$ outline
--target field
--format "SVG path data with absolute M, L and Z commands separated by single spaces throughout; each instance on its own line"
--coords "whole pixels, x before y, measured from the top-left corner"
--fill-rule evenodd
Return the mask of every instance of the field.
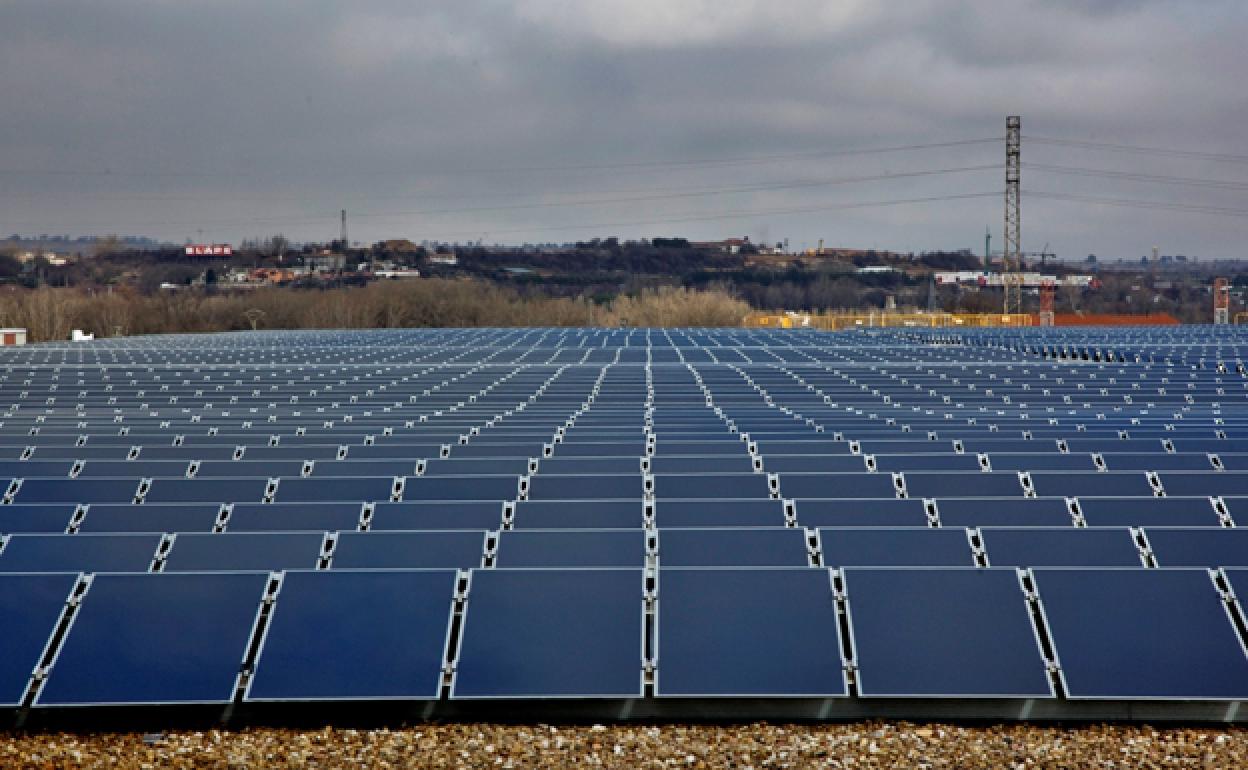
M 946 722 L 1240 722 L 1248 688 L 1245 613 L 1239 597 L 1248 595 L 1248 436 L 1241 332 L 1224 326 L 1159 328 L 810 331 L 549 328 L 278 332 L 138 337 L 0 351 L 0 472 L 9 480 L 0 509 L 0 610 L 9 629 L 0 663 L 0 697 L 12 726 L 37 731 L 5 746 L 23 755 L 48 741 L 89 753 L 138 738 L 98 731 L 279 725 L 389 727 L 435 719 L 451 726 L 351 733 L 378 751 L 425 728 L 441 742 L 474 728 L 532 751 L 512 759 L 548 763 L 537 722 L 610 725 L 600 741 L 589 727 L 567 727 L 580 752 L 646 744 L 652 728 L 709 765 L 723 747 L 764 735 L 795 757 L 813 757 L 846 734 L 935 759 L 971 740 L 1001 747 L 1013 728 L 951 728 Z M 1099 748 L 1130 736 L 1178 758 L 1189 733 L 1203 752 L 1243 751 L 1241 734 L 1122 728 L 1109 737 L 1081 727 L 1070 738 Z M 849 722 L 827 727 L 670 727 L 702 721 Z M 150 754 L 176 744 L 203 752 L 203 733 L 170 733 L 142 749 Z M 263 730 L 219 734 L 225 743 L 279 740 Z M 912 736 L 936 728 L 961 737 L 916 748 Z M 64 727 L 97 733 L 90 739 L 55 737 Z M 529 727 L 473 726 L 479 720 L 523 721 Z M 934 728 L 867 721 L 930 720 Z

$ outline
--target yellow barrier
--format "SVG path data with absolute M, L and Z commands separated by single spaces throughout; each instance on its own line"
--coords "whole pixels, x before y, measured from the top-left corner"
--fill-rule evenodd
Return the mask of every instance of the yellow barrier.
M 998 327 L 1012 327 L 1033 326 L 1037 324 L 1035 316 L 1028 314 L 978 314 L 873 312 L 869 311 L 864 313 L 807 314 L 790 312 L 778 314 L 750 313 L 743 321 L 743 326 L 750 328 L 808 328 L 828 330 L 887 327 L 919 328 Z

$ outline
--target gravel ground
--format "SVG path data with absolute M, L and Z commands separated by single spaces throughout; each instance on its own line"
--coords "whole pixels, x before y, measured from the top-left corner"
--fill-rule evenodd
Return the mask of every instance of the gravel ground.
M 1047 727 L 1031 725 L 966 726 L 898 723 L 851 723 L 847 724 L 694 726 L 664 725 L 575 726 L 470 724 L 429 725 L 395 730 L 326 729 L 311 731 L 268 729 L 169 733 L 11 734 L 0 736 L 0 768 L 112 767 L 116 768 L 419 767 L 799 768 L 804 767 L 850 768 L 1151 768 L 1174 767 L 1235 768 L 1248 766 L 1248 728 L 1153 728 L 1146 726 Z

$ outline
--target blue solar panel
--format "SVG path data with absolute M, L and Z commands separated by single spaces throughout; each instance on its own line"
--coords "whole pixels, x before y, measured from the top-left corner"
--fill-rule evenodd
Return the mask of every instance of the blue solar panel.
M 642 693 L 642 570 L 476 570 L 473 574 L 452 692 L 454 698 L 557 697 L 640 697 Z
M 226 528 L 229 532 L 328 531 L 356 529 L 360 521 L 362 504 L 356 502 L 302 502 L 304 503 L 236 504 L 230 511 Z
M 551 476 L 542 474 L 531 477 L 528 495 L 529 500 L 607 500 L 611 499 L 640 500 L 643 494 L 642 477 L 640 472 L 621 475 Z
M 1038 527 L 1073 527 L 1074 519 L 1066 501 L 1060 498 L 995 499 L 991 498 L 947 498 L 936 501 L 942 526 L 1015 526 Z
M 1163 487 L 1168 495 L 1182 496 L 1187 495 L 1248 495 L 1248 473 L 1232 472 L 1218 472 L 1210 471 L 1201 473 L 1197 472 L 1174 472 L 1160 473 L 1159 477 Z
M 1022 497 L 1024 492 L 1017 474 L 1013 472 L 973 473 L 947 473 L 943 474 L 910 472 L 904 474 L 907 496 L 917 498 L 972 497 L 991 497 L 995 498 Z
M 166 559 L 164 572 L 213 571 L 248 571 L 296 569 L 312 569 L 317 566 L 324 537 L 321 533 L 301 532 L 278 533 L 203 534 L 191 533 L 178 534 Z
M 1220 521 L 1208 498 L 1204 497 L 1179 498 L 1175 497 L 1158 498 L 1100 499 L 1096 498 L 1080 499 L 1079 504 L 1083 516 L 1089 526 L 1220 526 Z
M 1220 598 L 1205 570 L 1109 569 L 1099 570 L 1051 569 L 1033 571 L 1068 695 L 1072 698 L 1102 698 L 1242 699 L 1248 696 L 1248 659 Z
M 477 476 L 473 477 L 408 477 L 405 483 L 402 500 L 407 501 L 432 500 L 463 500 L 500 501 L 516 499 L 519 492 L 518 478 L 514 476 Z
M 5 630 L 0 636 L 0 706 L 17 706 L 22 702 L 34 670 L 44 656 L 59 619 L 78 578 L 78 574 L 50 574 L 46 575 L 0 575 L 0 625 Z
M 659 532 L 659 552 L 662 565 L 672 567 L 744 567 L 748 566 L 761 567 L 807 566 L 809 562 L 807 554 L 808 547 L 804 531 L 795 529 L 664 529 Z
M 75 535 L 53 534 L 11 535 L 0 554 L 0 572 L 99 572 L 110 571 L 147 572 L 154 559 L 162 537 L 151 534 L 83 534 Z
M 525 501 L 515 504 L 514 529 L 563 529 L 568 528 L 611 529 L 637 529 L 643 525 L 644 507 L 640 500 L 597 500 L 593 501 Z
M 997 566 L 1053 567 L 1058 566 L 1107 567 L 1142 567 L 1139 550 L 1129 530 L 1122 528 L 1039 529 L 1024 528 L 986 527 L 980 531 L 990 565 Z
M 1150 548 L 1159 567 L 1248 567 L 1248 529 L 1202 528 L 1198 529 L 1149 527 L 1145 532 Z
M 767 475 L 758 473 L 738 474 L 725 473 L 721 474 L 684 475 L 676 474 L 654 476 L 654 493 L 656 497 L 672 499 L 769 499 L 771 495 Z
M 286 574 L 258 656 L 256 670 L 246 692 L 247 700 L 432 699 L 439 694 L 456 580 L 456 571 L 292 572 Z
M 867 697 L 1051 697 L 1053 693 L 1017 575 L 1013 569 L 867 569 L 844 570 L 860 693 Z
M 806 474 L 784 473 L 780 479 L 780 493 L 787 498 L 803 499 L 812 498 L 844 498 L 889 499 L 898 496 L 891 474 L 882 473 Z
M 513 530 L 500 533 L 495 565 L 501 568 L 538 567 L 567 568 L 574 567 L 645 567 L 645 537 L 643 531 L 613 530 Z
M 158 532 L 211 532 L 220 513 L 220 506 L 211 504 L 168 505 L 156 504 L 145 505 L 123 504 L 97 504 L 89 506 L 86 517 L 79 524 L 79 531 L 85 533 Z
M 655 520 L 659 527 L 689 528 L 698 527 L 781 527 L 785 525 L 784 503 L 779 500 L 671 500 L 655 505 Z
M 432 502 L 376 503 L 374 507 L 369 527 L 370 531 L 417 530 L 495 530 L 500 528 L 502 520 L 502 503 L 495 501 L 441 501 Z
M 394 479 L 390 477 L 355 477 L 319 478 L 293 478 L 282 479 L 273 498 L 275 502 L 283 502 L 344 501 L 349 502 L 386 501 L 390 500 L 394 490 Z
M 144 498 L 144 503 L 230 503 L 263 502 L 266 494 L 268 483 L 266 479 L 256 479 L 156 479 Z
M 22 504 L 37 503 L 43 504 L 54 503 L 124 503 L 133 502 L 139 487 L 139 478 L 130 479 L 99 479 L 83 480 L 38 478 L 25 478 L 13 501 Z
M 804 527 L 923 527 L 929 525 L 923 500 L 907 499 L 885 499 L 833 500 L 802 500 L 794 503 L 798 524 Z
M 58 505 L 14 505 L 0 506 L 0 534 L 25 533 L 64 533 L 67 529 L 70 521 L 76 510 L 76 506 L 72 504 L 60 504 Z
M 965 529 L 920 529 L 844 528 L 840 529 L 820 529 L 819 534 L 823 566 L 831 567 L 890 566 L 975 566 L 974 558 Z
M 331 566 L 335 569 L 466 569 L 480 566 L 485 550 L 485 534 L 479 531 L 429 531 L 425 532 L 339 532 Z
M 1109 497 L 1132 497 L 1149 498 L 1154 494 L 1145 474 L 1141 472 L 1113 472 L 1063 473 L 1046 472 L 1029 474 L 1037 496 L 1071 496 L 1080 498 Z
M 224 703 L 232 699 L 269 575 L 265 574 L 221 573 L 203 574 L 101 575 L 95 578 L 56 657 L 48 679 L 35 701 L 38 706 L 133 704 Z
M 664 569 L 660 572 L 656 694 L 662 696 L 810 697 L 847 695 L 836 609 L 827 571 L 800 569 Z

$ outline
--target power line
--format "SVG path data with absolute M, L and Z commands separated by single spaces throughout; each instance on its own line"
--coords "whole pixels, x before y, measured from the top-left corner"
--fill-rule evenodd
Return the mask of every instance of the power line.
M 1248 190 L 1248 183 L 1198 178 L 1160 175 L 1097 169 L 1086 169 L 1075 167 L 1043 164 L 1023 163 L 1024 167 L 1038 171 L 1088 177 L 1096 177 L 1187 186 L 1234 190 Z
M 1031 198 L 1060 201 L 1089 203 L 1121 207 L 1170 211 L 1188 213 L 1198 213 L 1238 217 L 1248 216 L 1248 208 L 1240 208 L 1213 206 L 1201 204 L 1188 204 L 1101 197 L 1072 194 L 1044 192 L 1027 190 L 1026 195 Z
M 1167 156 L 1236 163 L 1248 163 L 1248 155 L 1224 153 L 1215 153 L 1191 150 L 1152 147 L 1114 143 L 1097 142 L 1085 140 L 1060 139 L 1027 135 L 1023 137 L 1029 142 L 1058 146 L 1108 150 L 1109 151 Z
M 673 160 L 537 166 L 495 167 L 475 167 L 425 170 L 392 167 L 385 169 L 334 173 L 335 178 L 346 176 L 363 176 L 433 174 L 442 175 L 465 174 L 492 174 L 641 169 L 684 168 L 765 164 L 785 161 L 818 158 L 881 154 L 957 147 L 999 142 L 999 138 L 991 137 L 928 143 L 866 148 L 831 149 L 797 153 L 684 160 Z M 266 175 L 257 173 L 211 172 L 182 170 L 172 171 L 135 171 L 104 169 L 34 169 L 0 168 L 0 174 L 19 176 L 163 177 L 257 177 Z
M 650 202 L 675 199 L 817 187 L 973 172 L 1000 169 L 998 164 L 985 165 L 863 176 L 739 186 L 693 192 L 666 193 L 628 197 L 585 199 L 569 201 L 546 201 L 523 204 L 477 207 L 435 209 L 378 213 L 364 213 L 356 215 L 362 217 L 421 216 L 508 210 L 616 204 L 621 203 Z
M 710 215 L 687 215 L 669 218 L 550 227 L 535 227 L 488 231 L 490 235 L 536 232 L 554 232 L 622 227 L 636 227 L 733 219 L 754 216 L 769 216 L 872 208 L 997 197 L 1001 195 L 999 191 L 957 194 L 904 199 L 816 206 L 733 211 Z M 480 231 L 466 232 L 444 233 L 440 237 L 461 237 L 478 235 Z
M 993 164 L 874 175 L 760 184 L 708 189 L 694 192 L 678 192 L 611 198 L 585 198 L 567 201 L 543 201 L 521 204 L 380 212 L 353 211 L 352 217 L 369 219 L 418 216 L 430 216 L 513 210 L 539 209 L 654 202 L 666 200 L 841 185 L 982 171 L 997 170 L 1000 166 Z M 323 221 L 339 212 L 321 214 L 261 217 L 239 219 L 199 219 L 192 221 L 157 221 L 142 223 L 130 223 L 130 227 L 167 227 L 199 225 L 220 226 L 277 223 L 299 223 Z M 19 226 L 32 226 L 30 222 L 15 222 Z
M 542 226 L 489 231 L 492 235 L 531 232 L 552 232 L 620 227 L 631 227 L 724 220 L 755 216 L 769 216 L 886 207 L 937 202 L 974 199 L 999 196 L 1001 191 L 942 195 L 916 198 L 796 207 L 739 210 L 709 214 L 685 214 L 667 218 L 546 227 Z M 227 222 L 204 223 L 216 226 L 270 223 L 319 222 L 328 222 L 331 218 L 339 216 L 339 211 L 316 217 L 265 218 Z M 121 225 L 113 223 L 117 227 L 177 227 L 188 225 L 177 221 L 151 224 L 125 223 Z M 443 233 L 439 237 L 475 237 L 481 235 L 481 227 L 470 231 L 455 233 Z M 32 223 L 12 223 L 28 226 Z

